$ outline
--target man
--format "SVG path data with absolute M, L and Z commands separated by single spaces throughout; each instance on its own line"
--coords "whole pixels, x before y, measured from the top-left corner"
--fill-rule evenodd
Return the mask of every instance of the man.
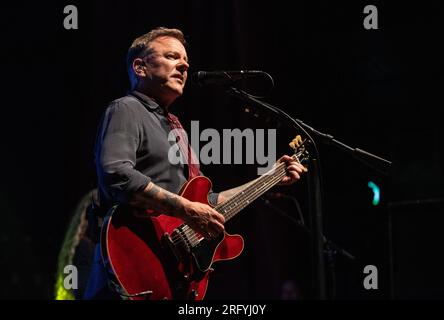
M 193 202 L 176 194 L 191 175 L 200 174 L 198 166 L 190 163 L 187 171 L 183 163 L 173 164 L 168 160 L 168 152 L 172 144 L 168 139 L 169 131 L 181 125 L 175 117 L 169 113 L 169 107 L 183 92 L 186 81 L 189 65 L 183 33 L 178 29 L 157 28 L 135 40 L 128 51 L 127 64 L 132 90 L 128 95 L 112 102 L 105 112 L 98 133 L 95 152 L 101 205 L 107 207 L 117 204 L 124 204 L 143 209 L 150 209 L 180 218 L 184 221 L 195 231 L 210 239 L 216 237 L 224 231 L 224 216 L 208 205 L 198 202 Z M 92 274 L 86 297 L 110 297 L 101 293 L 106 292 L 106 276 L 101 265 L 99 253 L 97 255 L 95 269 Z M 287 164 L 287 175 L 282 179 L 281 184 L 293 184 L 306 169 L 287 155 L 279 159 Z M 218 193 L 210 193 L 209 200 L 212 205 L 222 203 L 243 189 L 246 185 Z

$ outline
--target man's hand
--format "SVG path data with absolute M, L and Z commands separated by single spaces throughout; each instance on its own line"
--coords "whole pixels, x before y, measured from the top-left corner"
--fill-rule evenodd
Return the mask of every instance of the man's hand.
M 192 229 L 208 239 L 216 238 L 219 235 L 224 231 L 224 225 L 225 220 L 224 216 L 209 206 L 205 204 L 199 202 L 195 202 L 189 201 L 185 199 L 182 212 L 179 214 L 179 218 L 185 221 Z
M 223 224 L 225 221 L 224 216 L 206 204 L 189 201 L 188 199 L 172 193 L 156 185 L 151 181 L 144 189 L 139 191 L 134 194 L 129 203 L 137 208 L 149 209 L 161 214 L 166 214 L 177 217 L 185 221 L 192 229 L 208 239 L 215 238 L 225 230 Z
M 284 162 L 286 165 L 286 170 L 287 170 L 286 174 L 283 178 L 279 183 L 278 185 L 290 185 L 294 183 L 299 180 L 301 175 L 306 172 L 308 171 L 305 167 L 289 156 L 288 155 L 284 155 L 276 162 L 279 163 Z

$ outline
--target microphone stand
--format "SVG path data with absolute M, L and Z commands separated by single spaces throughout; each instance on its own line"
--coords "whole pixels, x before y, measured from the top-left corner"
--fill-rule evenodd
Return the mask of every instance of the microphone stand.
M 345 250 L 335 243 L 323 236 L 324 253 L 325 253 L 327 260 L 327 265 L 329 266 L 331 287 L 330 298 L 335 300 L 336 294 L 335 257 L 338 253 L 352 261 L 356 259 L 353 255 Z M 294 218 L 281 209 L 276 206 L 270 202 L 270 200 L 263 196 L 261 198 L 265 205 L 266 205 L 279 214 L 284 217 L 288 219 L 296 225 L 304 230 L 309 237 L 313 236 L 312 235 L 311 230 L 307 228 L 303 220 L 303 216 L 298 202 L 295 197 L 285 195 L 285 197 L 291 199 L 294 203 L 299 214 L 299 220 Z
M 308 181 L 310 193 L 309 200 L 309 207 L 312 233 L 311 240 L 311 249 L 316 278 L 316 290 L 317 299 L 326 300 L 326 281 L 324 257 L 324 249 L 325 239 L 323 234 L 322 205 L 321 171 L 319 163 L 319 153 L 315 141 L 307 131 L 315 135 L 321 141 L 337 147 L 350 153 L 358 159 L 375 168 L 377 167 L 372 164 L 375 162 L 381 167 L 387 168 L 391 162 L 371 154 L 363 150 L 352 148 L 337 140 L 332 135 L 324 134 L 307 125 L 300 120 L 294 118 L 278 108 L 255 98 L 239 89 L 232 86 L 227 89 L 228 94 L 237 98 L 260 109 L 264 110 L 274 115 L 288 125 L 305 133 L 308 144 L 311 148 L 310 157 L 310 169 L 308 172 Z
M 355 158 L 373 169 L 383 174 L 387 175 L 392 162 L 361 149 L 357 148 L 353 148 L 335 139 L 332 135 L 323 133 L 317 130 L 306 124 L 302 121 L 296 118 L 295 121 L 305 128 L 311 132 L 322 142 L 328 145 L 332 145 L 345 152 L 351 154 Z

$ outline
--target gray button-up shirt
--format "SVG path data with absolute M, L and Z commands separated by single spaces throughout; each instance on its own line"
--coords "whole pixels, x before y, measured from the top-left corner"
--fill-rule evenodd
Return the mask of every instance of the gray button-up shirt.
M 108 206 L 119 203 L 127 203 L 132 194 L 137 191 L 145 188 L 150 181 L 167 190 L 177 194 L 185 182 L 188 173 L 183 171 L 188 168 L 181 163 L 171 164 L 168 158 L 168 151 L 175 142 L 168 141 L 168 135 L 171 130 L 164 110 L 154 101 L 140 92 L 134 91 L 126 96 L 111 102 L 104 113 L 98 131 L 95 149 L 95 157 L 101 204 Z M 209 201 L 213 204 L 217 203 L 217 193 L 210 193 Z

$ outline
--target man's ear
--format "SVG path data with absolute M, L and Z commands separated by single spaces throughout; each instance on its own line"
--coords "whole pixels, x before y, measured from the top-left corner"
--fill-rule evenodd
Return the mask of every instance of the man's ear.
M 132 67 L 134 74 L 140 77 L 144 77 L 146 76 L 145 63 L 142 58 L 137 58 L 133 60 Z

